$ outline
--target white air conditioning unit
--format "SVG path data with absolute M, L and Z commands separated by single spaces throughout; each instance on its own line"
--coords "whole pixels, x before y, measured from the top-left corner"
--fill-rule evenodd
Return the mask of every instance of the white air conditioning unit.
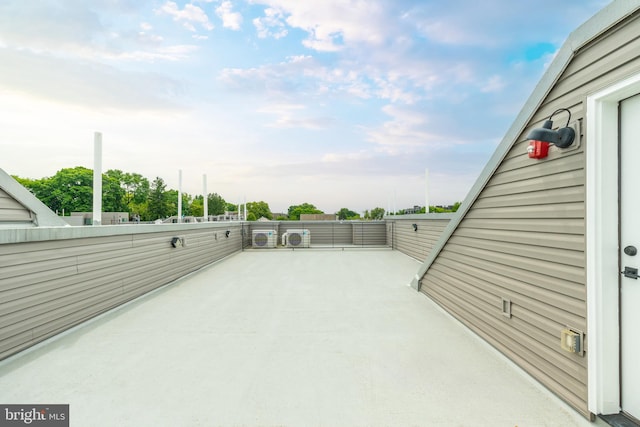
M 282 240 L 283 245 L 287 247 L 301 247 L 306 248 L 310 247 L 310 231 L 307 229 L 291 229 L 286 231 L 283 235 Z
M 253 230 L 252 235 L 252 244 L 253 248 L 275 248 L 277 245 L 277 233 L 273 230 Z

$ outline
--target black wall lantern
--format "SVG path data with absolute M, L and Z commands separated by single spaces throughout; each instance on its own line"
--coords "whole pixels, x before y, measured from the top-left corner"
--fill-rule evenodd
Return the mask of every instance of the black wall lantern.
M 171 241 L 171 244 L 173 248 L 178 248 L 183 246 L 183 242 L 182 238 L 178 237 L 173 237 Z
M 418 228 L 418 225 L 415 223 L 413 223 L 412 226 L 415 232 L 417 232 Z
M 575 137 L 575 132 L 573 128 L 568 126 L 571 118 L 571 113 L 569 109 L 564 108 L 556 110 L 552 113 L 548 120 L 545 121 L 542 128 L 533 129 L 527 136 L 527 140 L 532 140 L 527 149 L 529 157 L 539 159 L 547 157 L 548 153 L 549 147 L 552 144 L 559 148 L 567 148 L 573 144 Z M 552 119 L 554 115 L 565 110 L 569 115 L 566 126 L 557 130 L 552 130 L 553 123 Z

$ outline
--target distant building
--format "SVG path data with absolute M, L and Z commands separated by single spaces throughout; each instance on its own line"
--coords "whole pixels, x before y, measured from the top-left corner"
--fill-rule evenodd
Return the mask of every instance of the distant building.
M 417 214 L 421 212 L 422 208 L 422 207 L 416 205 L 415 204 L 413 208 L 408 208 L 404 210 L 405 214 Z
M 334 221 L 338 220 L 338 216 L 334 214 L 301 214 L 300 217 L 300 221 Z
M 239 220 L 239 216 L 237 211 L 225 211 L 224 215 L 209 216 L 209 220 L 212 221 L 235 221 Z
M 101 217 L 101 225 L 113 225 L 129 223 L 129 212 L 102 212 Z M 70 217 L 61 217 L 70 225 L 76 226 L 87 225 L 92 225 L 93 221 L 93 212 L 71 212 Z
M 199 222 L 199 219 L 193 216 L 183 216 L 181 220 L 181 223 L 195 223 Z M 178 217 L 176 216 L 172 216 L 162 221 L 162 223 L 178 223 Z

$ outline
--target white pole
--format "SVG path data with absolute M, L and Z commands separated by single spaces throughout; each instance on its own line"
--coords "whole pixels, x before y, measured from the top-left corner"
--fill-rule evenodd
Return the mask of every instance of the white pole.
M 393 208 L 394 214 L 397 214 L 397 192 L 394 188 L 394 195 Z
M 102 203 L 102 134 L 99 132 L 94 132 L 94 160 L 93 183 L 93 218 L 92 223 L 95 227 L 101 225 Z
M 182 171 L 180 168 L 179 173 L 178 180 L 178 218 L 177 222 L 180 223 L 182 222 Z
M 425 213 L 429 213 L 429 173 L 428 169 L 425 169 L 425 204 L 426 210 L 425 208 Z
M 207 182 L 207 175 L 203 173 L 203 206 L 204 222 L 208 222 L 208 203 Z

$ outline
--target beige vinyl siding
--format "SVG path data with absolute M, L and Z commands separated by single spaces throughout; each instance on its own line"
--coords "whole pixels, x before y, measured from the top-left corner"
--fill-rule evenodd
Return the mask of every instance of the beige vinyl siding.
M 0 359 L 4 358 L 103 312 L 155 289 L 241 249 L 240 225 L 206 226 L 195 227 L 184 225 L 165 231 L 137 233 L 138 226 L 118 226 L 119 235 L 35 241 L 0 245 Z M 170 243 L 174 236 L 184 237 L 185 247 L 173 248 Z M 59 233 L 78 233 L 84 230 L 63 230 Z M 130 234 L 122 233 L 123 227 L 130 229 Z M 230 238 L 224 237 L 227 229 L 231 231 Z M 165 230 L 166 226 L 158 226 L 158 230 Z
M 526 153 L 528 142 L 524 138 L 530 130 L 539 126 L 558 108 L 569 108 L 572 114 L 571 123 L 578 121 L 583 132 L 586 95 L 640 70 L 640 22 L 635 14 L 623 23 L 579 49 L 471 206 L 421 280 L 421 290 L 523 368 L 539 381 L 586 416 L 590 416 L 587 406 L 587 380 L 588 336 L 584 358 L 560 349 L 560 330 L 568 325 L 586 332 L 585 223 L 585 166 L 584 147 L 590 141 L 585 134 L 577 148 L 562 150 L 552 147 L 549 157 L 543 160 L 529 159 Z M 502 315 L 502 298 L 510 299 L 512 318 Z M 554 126 L 564 126 L 568 117 L 565 112 L 554 117 Z M 617 141 L 611 141 L 611 149 L 616 149 Z
M 387 220 L 387 245 L 391 246 L 395 249 L 400 251 L 418 260 L 423 261 L 427 256 L 449 222 L 452 215 L 448 214 L 430 214 L 433 218 L 401 218 L 392 217 Z M 414 231 L 413 223 L 418 226 L 417 231 Z
M 301 221 L 281 222 L 280 232 L 284 232 L 288 229 L 307 229 L 310 233 L 310 241 L 311 245 L 329 245 L 333 246 L 340 245 L 349 245 L 353 244 L 353 235 L 352 226 L 350 222 L 328 221 L 302 222 Z
M 2 189 L 0 187 L 0 227 L 4 223 L 13 223 L 11 224 L 21 223 L 30 226 L 33 221 L 33 216 L 30 210 L 26 208 Z
M 353 244 L 361 246 L 386 246 L 386 224 L 383 222 L 354 222 L 352 225 L 352 236 Z
M 359 246 L 385 246 L 387 242 L 385 223 L 381 221 L 364 222 L 356 221 L 286 221 L 254 222 L 250 223 L 251 230 L 274 230 L 278 235 L 278 246 L 282 241 L 282 235 L 288 230 L 296 230 L 305 229 L 309 230 L 311 245 L 338 247 L 350 246 L 354 245 Z

